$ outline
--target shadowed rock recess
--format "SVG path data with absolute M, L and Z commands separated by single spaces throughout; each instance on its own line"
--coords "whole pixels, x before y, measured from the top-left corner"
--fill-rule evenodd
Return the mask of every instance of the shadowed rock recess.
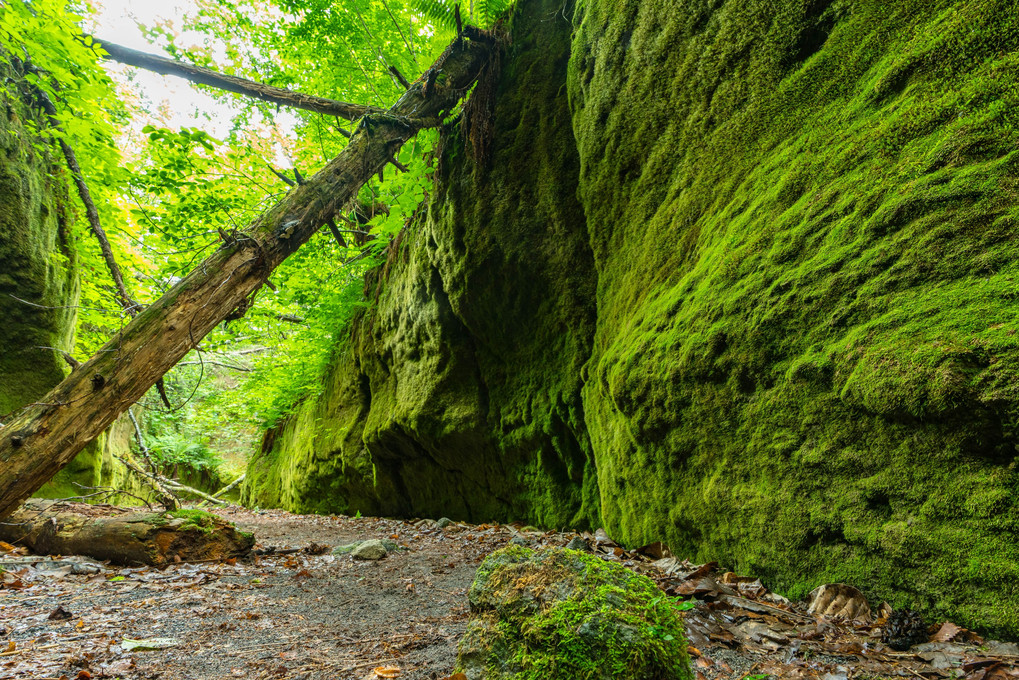
M 1015 239 L 1019 209 L 1019 3 L 1013 1 L 671 0 L 521 0 L 510 22 L 514 42 L 503 60 L 491 161 L 479 168 L 452 142 L 427 214 L 410 228 L 394 261 L 368 281 L 379 302 L 353 323 L 347 343 L 337 348 L 323 392 L 268 436 L 248 471 L 247 502 L 299 510 L 522 520 L 554 527 L 603 525 L 614 538 L 631 545 L 663 539 L 680 555 L 723 562 L 795 597 L 824 582 L 849 581 L 874 597 L 1008 635 L 1019 635 L 1019 560 L 1016 458 L 1019 351 L 1019 247 Z

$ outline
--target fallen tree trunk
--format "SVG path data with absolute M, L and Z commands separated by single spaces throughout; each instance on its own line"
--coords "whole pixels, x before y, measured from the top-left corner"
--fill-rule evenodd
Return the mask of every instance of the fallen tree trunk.
M 227 235 L 223 246 L 135 318 L 88 361 L 36 403 L 29 405 L 0 432 L 0 519 L 7 516 L 136 401 L 214 327 L 262 286 L 274 269 L 334 216 L 369 178 L 393 160 L 395 152 L 422 127 L 438 124 L 473 84 L 488 59 L 490 45 L 484 34 L 473 29 L 468 35 L 479 40 L 458 39 L 387 113 L 363 117 L 345 150 L 308 181 L 292 190 L 285 199 L 255 220 L 246 230 Z
M 220 73 L 216 71 L 129 48 L 98 38 L 92 38 L 106 53 L 107 58 L 124 64 L 141 68 L 161 74 L 177 76 L 197 84 L 209 86 L 272 103 L 353 120 L 370 113 L 377 113 L 385 110 L 374 107 L 354 104 L 302 93 Z
M 133 513 L 108 517 L 94 517 L 69 510 L 54 510 L 66 504 L 35 500 L 13 513 L 0 527 L 0 540 L 23 545 L 37 554 L 82 555 L 123 565 L 143 564 L 161 566 L 174 562 L 221 560 L 247 555 L 255 543 L 252 534 L 237 531 L 233 524 L 211 514 L 193 510 L 185 510 L 163 513 Z

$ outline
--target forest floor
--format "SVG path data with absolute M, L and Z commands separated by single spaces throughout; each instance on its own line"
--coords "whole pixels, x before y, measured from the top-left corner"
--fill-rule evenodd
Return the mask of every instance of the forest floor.
M 5 570 L 0 587 L 0 679 L 43 680 L 103 678 L 333 680 L 376 678 L 375 667 L 395 667 L 403 680 L 447 678 L 453 670 L 457 642 L 468 622 L 467 590 L 483 556 L 515 539 L 533 546 L 564 546 L 578 534 L 528 531 L 516 526 L 452 524 L 440 530 L 435 523 L 363 518 L 294 515 L 280 511 L 252 511 L 234 507 L 217 512 L 256 536 L 259 555 L 231 563 L 174 564 L 163 569 L 98 566 L 102 570 L 88 575 L 89 561 L 46 561 L 14 553 L 0 558 Z M 697 607 L 685 613 L 696 680 L 734 680 L 765 677 L 828 680 L 887 677 L 983 680 L 1017 680 L 1019 645 L 990 642 L 952 625 L 931 628 L 932 639 L 906 652 L 894 652 L 880 642 L 875 625 L 818 618 L 799 605 L 768 593 L 758 580 L 722 573 L 716 566 L 662 561 L 654 548 L 641 554 L 623 551 L 601 533 L 585 537 L 605 559 L 617 560 L 656 579 L 664 590 L 697 598 Z M 329 548 L 373 538 L 393 540 L 403 548 L 375 562 L 331 554 Z

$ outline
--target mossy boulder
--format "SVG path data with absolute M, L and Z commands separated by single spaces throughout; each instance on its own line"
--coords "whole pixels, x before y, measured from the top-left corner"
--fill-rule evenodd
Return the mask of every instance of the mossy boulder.
M 464 672 L 470 680 L 541 680 L 551 678 L 691 680 L 681 615 L 648 577 L 640 576 L 619 564 L 609 563 L 582 552 L 558 549 L 535 551 L 513 545 L 493 553 L 481 564 L 469 593 L 471 620 L 459 646 L 456 671 Z

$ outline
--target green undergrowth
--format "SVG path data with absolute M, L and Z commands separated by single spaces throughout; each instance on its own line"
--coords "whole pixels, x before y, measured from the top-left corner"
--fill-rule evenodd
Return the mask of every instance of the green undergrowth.
M 570 94 L 582 164 L 581 190 L 599 273 L 598 328 L 584 401 L 596 454 L 603 513 L 610 533 L 633 544 L 665 537 L 678 553 L 728 561 L 796 596 L 827 580 L 855 583 L 873 597 L 1013 635 L 1019 634 L 1019 548 L 1010 538 L 1018 528 L 1016 457 L 1018 246 L 1019 84 L 1007 75 L 1018 67 L 1019 16 L 1015 2 L 756 1 L 676 4 L 662 0 L 583 1 L 570 69 Z

